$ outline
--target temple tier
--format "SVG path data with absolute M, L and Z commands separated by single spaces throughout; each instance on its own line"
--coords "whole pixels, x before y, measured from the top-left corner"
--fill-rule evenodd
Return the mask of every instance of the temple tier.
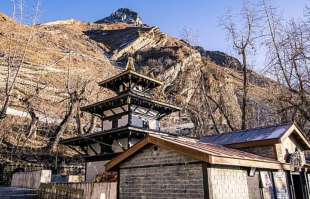
M 82 111 L 92 114 L 101 119 L 101 128 L 94 133 L 79 136 L 67 139 L 61 140 L 61 143 L 75 150 L 79 146 L 81 154 L 87 162 L 102 161 L 109 160 L 129 148 L 148 134 L 162 134 L 160 124 L 160 120 L 173 112 L 182 110 L 179 107 L 163 102 L 154 99 L 152 93 L 154 89 L 162 85 L 162 82 L 135 72 L 133 61 L 130 57 L 127 64 L 126 70 L 117 75 L 103 81 L 99 82 L 100 86 L 115 92 L 116 96 L 81 108 Z

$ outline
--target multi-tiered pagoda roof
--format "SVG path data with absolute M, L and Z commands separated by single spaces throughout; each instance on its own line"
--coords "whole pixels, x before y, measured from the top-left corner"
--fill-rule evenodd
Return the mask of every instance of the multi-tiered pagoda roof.
M 98 85 L 115 92 L 117 96 L 82 107 L 81 110 L 94 115 L 101 119 L 101 130 L 95 132 L 90 134 L 82 135 L 60 141 L 61 143 L 70 147 L 79 147 L 84 152 L 86 156 L 109 154 L 120 152 L 119 150 L 114 150 L 116 143 L 127 143 L 122 145 L 122 148 L 128 148 L 147 134 L 152 133 L 162 133 L 160 129 L 160 122 L 161 118 L 181 109 L 177 106 L 154 99 L 151 91 L 162 85 L 162 82 L 138 73 L 134 70 L 133 60 L 129 59 L 126 70 L 117 75 L 102 81 L 98 83 Z

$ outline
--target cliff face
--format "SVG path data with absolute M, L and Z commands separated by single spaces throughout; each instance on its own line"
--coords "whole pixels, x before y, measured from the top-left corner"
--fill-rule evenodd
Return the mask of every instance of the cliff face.
M 53 22 L 34 26 L 27 26 L 18 24 L 4 15 L 0 16 L 0 74 L 0 87 L 3 91 L 6 75 L 6 64 L 9 57 L 14 55 L 14 61 L 24 61 L 17 79 L 16 89 L 14 91 L 10 105 L 11 110 L 25 111 L 25 105 L 19 101 L 26 94 L 32 93 L 37 87 L 42 88 L 38 98 L 33 102 L 35 109 L 42 117 L 52 121 L 51 118 L 61 119 L 66 111 L 67 85 L 73 87 L 82 82 L 88 82 L 86 99 L 81 103 L 86 104 L 111 96 L 112 94 L 99 88 L 95 83 L 119 72 L 124 66 L 129 56 L 133 56 L 138 70 L 148 75 L 153 76 L 165 82 L 163 86 L 156 92 L 157 97 L 178 105 L 184 108 L 180 116 L 176 114 L 166 119 L 162 124 L 188 124 L 193 123 L 195 126 L 194 130 L 196 136 L 228 131 L 239 128 L 241 115 L 240 105 L 242 82 L 241 67 L 238 60 L 221 52 L 207 51 L 199 47 L 194 47 L 183 41 L 172 37 L 160 31 L 158 27 L 141 26 L 141 19 L 134 14 L 130 13 L 124 16 L 124 12 L 119 11 L 106 18 L 95 23 L 84 23 L 73 20 Z M 278 106 L 275 96 L 284 89 L 273 81 L 258 74 L 253 71 L 249 71 L 249 82 L 248 128 L 282 122 L 290 118 L 277 115 Z M 1 92 L 0 96 L 3 100 L 3 92 Z

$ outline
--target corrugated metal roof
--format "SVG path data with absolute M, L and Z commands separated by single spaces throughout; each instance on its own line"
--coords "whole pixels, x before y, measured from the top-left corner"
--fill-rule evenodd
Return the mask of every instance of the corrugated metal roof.
M 250 129 L 242 131 L 236 131 L 228 133 L 220 134 L 221 135 L 206 136 L 201 138 L 200 141 L 206 143 L 211 143 L 223 145 L 228 145 L 233 144 L 250 142 L 255 141 L 278 139 L 293 125 L 291 124 L 283 124 L 281 125 L 265 127 Z

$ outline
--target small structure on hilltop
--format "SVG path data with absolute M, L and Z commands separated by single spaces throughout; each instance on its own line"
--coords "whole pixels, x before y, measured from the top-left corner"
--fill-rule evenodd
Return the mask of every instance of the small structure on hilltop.
M 78 147 L 85 153 L 81 155 L 85 158 L 86 164 L 86 181 L 93 181 L 96 175 L 103 172 L 105 163 L 132 146 L 148 134 L 154 134 L 161 133 L 160 122 L 161 119 L 173 112 L 182 110 L 179 107 L 153 99 L 152 90 L 161 85 L 162 82 L 140 74 L 136 72 L 132 58 L 129 57 L 126 70 L 117 75 L 98 83 L 100 87 L 106 88 L 115 92 L 117 96 L 80 108 L 83 111 L 93 114 L 101 119 L 101 131 L 85 135 L 82 135 L 68 139 L 62 140 L 60 143 L 72 148 Z
M 310 195 L 309 182 L 310 178 L 309 167 L 303 155 L 305 151 L 310 149 L 310 143 L 294 123 L 269 127 L 259 128 L 206 137 L 199 139 L 186 138 L 181 136 L 161 135 L 149 135 L 128 150 L 109 162 L 106 166 L 107 171 L 118 171 L 118 194 L 120 199 L 125 198 L 183 198 L 200 199 L 207 198 L 218 199 L 281 198 L 308 199 Z

